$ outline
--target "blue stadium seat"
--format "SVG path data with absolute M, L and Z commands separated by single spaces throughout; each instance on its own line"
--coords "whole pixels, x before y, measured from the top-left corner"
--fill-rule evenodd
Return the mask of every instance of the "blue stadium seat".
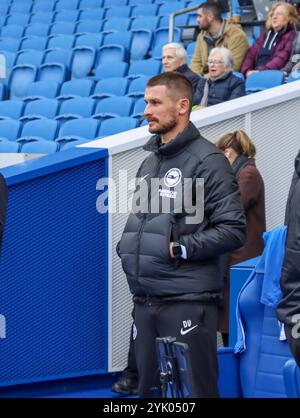
M 28 87 L 26 96 L 25 101 L 26 99 L 28 100 L 40 98 L 55 98 L 58 94 L 60 88 L 60 84 L 58 82 L 52 81 L 38 81 L 31 83 Z
M 1 16 L 5 17 L 6 19 L 6 15 L 9 13 L 9 9 L 10 5 L 8 4 L 1 3 L 0 6 L 0 12 Z
M 60 107 L 59 113 L 55 120 L 64 121 L 80 117 L 87 118 L 93 114 L 95 106 L 95 102 L 93 99 L 85 97 L 77 97 L 63 101 Z
M 19 100 L 6 100 L 4 101 L 0 101 L 0 119 L 5 119 L 10 118 L 15 119 L 19 119 L 23 112 L 24 105 L 23 101 Z
M 24 31 L 24 27 L 25 26 L 12 24 L 12 25 L 3 26 L 1 29 L 1 37 L 7 37 L 19 39 L 23 36 Z
M 14 52 L 18 51 L 20 43 L 20 39 L 4 37 L 0 37 L 0 50 Z
M 131 30 L 132 36 L 132 41 L 130 53 L 130 59 L 133 60 L 140 60 L 145 58 L 148 54 L 152 41 L 152 31 L 144 29 L 133 29 Z
M 48 49 L 53 48 L 59 48 L 68 49 L 72 49 L 73 46 L 75 41 L 75 36 L 73 35 L 52 35 L 48 37 L 48 42 L 47 47 Z
M 44 139 L 49 141 L 53 141 L 56 137 L 58 126 L 58 122 L 54 120 L 43 118 L 44 119 L 39 119 L 27 122 L 28 123 L 23 124 L 21 134 L 17 141 L 21 143 L 21 142 L 25 142 L 34 139 Z
M 126 49 L 121 45 L 107 45 L 100 47 L 98 50 L 96 61 L 96 66 L 103 64 L 117 65 L 121 61 L 126 61 Z
M 187 23 L 188 15 L 180 15 L 175 17 L 175 27 L 179 26 L 183 25 L 181 26 L 187 25 Z M 169 26 L 170 18 L 170 16 L 168 15 L 162 15 L 164 16 L 160 16 L 159 23 L 159 25 L 158 26 L 162 28 L 165 27 Z
M 287 397 L 290 398 L 300 398 L 300 369 L 297 365 L 294 359 L 290 359 L 285 363 L 283 371 L 284 380 L 286 391 Z
M 101 98 L 113 96 L 123 96 L 126 94 L 128 85 L 128 81 L 126 78 L 118 77 L 114 77 L 112 78 L 106 78 L 99 81 L 96 85 L 93 96 L 90 97 L 95 98 Z
M 4 141 L 3 142 L 0 138 L 0 153 L 18 153 L 20 145 L 16 142 Z
M 9 15 L 8 14 L 5 24 L 8 25 L 21 25 L 23 26 L 27 25 L 29 21 L 31 16 L 30 14 L 18 13 L 14 13 Z
M 26 102 L 26 104 L 23 116 L 20 119 L 22 122 L 36 119 L 45 118 L 54 119 L 58 113 L 59 104 L 58 100 L 54 99 L 42 98 L 44 99 L 39 99 L 33 100 Z
M 70 66 L 70 64 L 72 51 L 71 49 L 55 48 L 51 48 L 44 51 L 44 59 L 43 64 L 50 63 L 57 63 L 62 64 L 67 67 L 67 70 Z
M 131 16 L 131 7 L 129 6 L 114 6 L 106 9 L 105 17 L 106 19 L 111 18 L 120 17 L 124 18 L 128 17 L 127 18 Z
M 57 142 L 59 146 L 59 151 L 64 151 L 74 147 L 78 145 L 83 144 L 90 141 L 91 140 L 83 139 L 75 139 L 71 138 L 67 140 L 61 140 L 58 142 Z
M 159 7 L 158 12 L 157 14 L 161 16 L 164 15 L 168 15 L 168 16 L 172 13 L 181 9 L 183 9 L 185 8 L 185 4 L 184 2 L 174 1 L 175 2 L 170 2 L 162 3 Z
M 21 98 L 25 97 L 29 85 L 36 80 L 37 72 L 37 68 L 32 65 L 28 65 L 22 64 L 24 65 L 20 65 L 14 66 L 10 74 L 8 85 L 9 87 L 9 98 Z
M 141 119 L 144 113 L 144 112 L 146 105 L 146 104 L 143 97 L 137 99 L 134 105 L 133 111 L 131 116 L 138 119 L 139 120 Z
M 58 149 L 57 143 L 53 141 L 53 142 L 48 141 L 42 138 L 36 139 L 34 138 L 29 140 L 21 142 L 21 148 L 19 152 L 24 153 L 29 153 L 48 154 L 55 153 Z
M 125 31 L 129 29 L 131 22 L 130 18 L 116 17 L 114 18 L 106 19 L 103 24 L 103 26 L 102 30 L 105 31 L 114 30 L 121 31 Z
M 233 75 L 234 75 L 242 79 L 245 79 L 244 75 L 240 72 L 234 71 L 233 70 Z
M 0 84 L 0 101 L 5 99 L 6 95 L 6 86 L 3 82 L 1 83 Z
M 168 43 L 169 28 L 165 28 L 160 28 L 155 30 L 152 46 L 152 56 L 161 58 L 162 52 L 162 46 Z M 174 28 L 174 42 L 180 42 L 180 30 L 176 28 Z
M 127 4 L 127 0 L 104 0 L 103 3 L 103 7 L 107 8 L 113 6 L 126 6 Z
M 76 119 L 68 121 L 60 127 L 58 139 L 57 137 L 56 142 L 60 144 L 67 142 L 71 140 L 92 140 L 97 137 L 98 129 L 99 124 L 97 120 L 89 118 L 82 118 L 80 119 Z
M 122 96 L 112 96 L 114 97 L 105 98 L 100 100 L 96 107 L 94 116 L 92 117 L 99 119 L 104 119 L 108 117 L 125 116 L 130 116 L 133 105 L 133 99 L 128 97 Z
M 132 6 L 144 4 L 149 4 L 153 3 L 153 0 L 128 0 L 128 4 Z
M 102 45 L 103 37 L 102 33 L 85 33 L 81 34 L 77 34 L 76 37 L 75 42 L 75 46 L 88 46 L 97 49 Z
M 292 71 L 289 76 L 288 78 L 288 82 L 299 81 L 300 77 L 300 70 L 294 70 L 296 71 Z
M 56 35 L 58 34 L 63 35 L 61 34 L 68 35 L 73 34 L 75 31 L 75 26 L 76 26 L 75 22 L 63 22 L 59 21 L 61 22 L 56 22 L 51 25 L 49 34 L 52 35 Z
M 78 22 L 77 23 L 75 31 L 77 34 L 88 33 L 98 33 L 102 31 L 103 23 L 103 21 L 101 20 L 82 20 Z
M 0 120 L 0 138 L 1 140 L 16 141 L 19 135 L 21 125 L 19 121 L 11 119 L 6 119 L 8 120 Z
M 78 20 L 82 21 L 83 20 L 97 20 L 99 21 L 103 19 L 104 18 L 105 10 L 104 8 L 88 8 L 81 10 L 79 15 Z
M 10 14 L 19 13 L 29 13 L 31 12 L 32 4 L 31 2 L 12 2 L 10 7 L 9 12 Z
M 79 16 L 79 10 L 62 10 L 54 13 L 53 22 L 75 22 L 78 20 Z
M 38 36 L 27 36 L 22 39 L 20 46 L 20 50 L 31 49 L 40 51 L 44 51 L 48 42 L 48 38 L 45 36 L 46 37 Z
M 70 67 L 71 73 L 71 78 L 82 78 L 87 76 L 90 74 L 91 70 L 94 66 L 95 61 L 96 57 L 96 53 L 95 48 L 91 47 L 83 46 L 79 46 L 74 48 L 72 54 Z
M 137 98 L 143 98 L 144 96 L 146 85 L 149 78 L 148 76 L 140 76 L 140 77 L 133 79 L 130 84 L 127 95 L 128 97 Z
M 108 136 L 133 129 L 137 127 L 137 120 L 131 117 L 115 117 L 117 118 L 113 118 L 102 121 L 99 131 L 99 136 Z
M 157 16 L 158 14 L 158 5 L 156 4 L 144 4 L 140 5 L 134 6 L 133 5 L 131 15 L 132 17 L 141 16 Z
M 160 61 L 151 59 L 151 60 L 147 59 L 149 60 L 140 60 L 132 61 L 129 67 L 128 74 L 128 78 L 135 78 L 142 75 L 152 76 L 156 75 L 160 73 L 161 64 Z
M 6 51 L 0 50 L 0 55 L 3 55 L 5 58 L 5 65 L 7 69 L 12 70 L 10 69 L 14 66 L 16 57 L 16 53 L 10 51 Z
M 157 16 L 140 16 L 132 19 L 131 29 L 146 29 L 154 31 L 156 29 L 157 29 L 159 21 L 160 18 Z
M 58 0 L 55 4 L 55 9 L 56 11 L 63 10 L 73 10 L 78 8 L 79 4 L 79 0 Z
M 80 6 L 79 4 L 80 9 L 89 8 L 101 8 L 103 5 L 103 0 L 80 0 Z
M 73 98 L 77 96 L 82 97 L 88 97 L 92 94 L 94 87 L 94 81 L 86 79 L 72 79 L 74 80 L 67 81 L 62 84 L 59 97 L 56 98 L 59 100 L 69 98 Z
M 188 44 L 186 49 L 188 56 L 192 56 L 194 53 L 196 45 L 196 41 L 195 41 L 193 42 L 192 42 Z
M 41 65 L 39 69 L 38 76 L 38 80 L 41 81 L 54 81 L 58 83 L 63 83 L 66 79 L 67 70 L 65 65 L 58 63 L 46 63 L 42 65 Z
M 119 61 L 117 65 L 111 65 L 111 63 L 105 63 L 98 65 L 95 69 L 95 74 L 93 78 L 97 80 L 99 80 L 103 78 L 118 77 L 124 77 L 127 75 L 128 71 L 128 64 L 127 62 Z
M 129 31 L 115 31 L 117 32 L 113 32 L 105 33 L 104 36 L 103 41 L 103 45 L 121 45 L 125 47 L 128 53 L 131 47 L 132 37 L 132 33 Z
M 44 0 L 44 1 L 37 2 L 33 2 L 32 10 L 32 13 L 39 12 L 48 12 L 53 11 L 55 3 L 54 2 L 50 0 L 48 1 Z
M 36 22 L 38 23 L 32 23 L 25 28 L 24 36 L 35 36 L 44 37 L 48 36 L 50 27 L 48 23 L 42 23 Z
M 284 83 L 284 73 L 279 70 L 267 70 L 265 71 L 261 71 L 252 74 L 246 78 L 245 89 L 246 87 L 246 94 L 249 94 L 267 89 L 278 86 Z
M 30 21 L 30 24 L 36 23 L 40 23 L 40 24 L 44 23 L 45 24 L 49 24 L 53 22 L 54 13 L 52 12 L 35 12 L 37 13 L 32 13 Z
M 31 49 L 25 49 L 27 50 L 22 50 L 17 53 L 16 58 L 15 65 L 26 64 L 28 64 L 33 65 L 38 67 L 42 63 L 44 56 L 44 52 L 42 51 Z

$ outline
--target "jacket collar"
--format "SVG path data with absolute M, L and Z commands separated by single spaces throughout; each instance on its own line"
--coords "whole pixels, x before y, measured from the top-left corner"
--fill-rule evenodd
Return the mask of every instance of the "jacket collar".
M 299 178 L 300 178 L 300 149 L 296 157 L 295 162 L 295 170 Z
M 190 142 L 194 140 L 199 137 L 199 131 L 192 122 L 189 122 L 188 126 L 172 140 L 167 143 L 163 144 L 161 142 L 161 135 L 156 135 L 152 136 L 148 142 L 144 145 L 143 150 L 150 151 L 159 154 L 166 155 L 170 155 L 175 154 L 178 152 Z
M 237 177 L 242 169 L 247 165 L 254 165 L 255 167 L 255 161 L 254 159 L 242 154 L 240 154 L 235 160 L 232 165 L 232 169 L 236 177 Z
M 175 72 L 182 73 L 184 74 L 188 69 L 188 68 L 187 64 L 184 64 L 182 65 L 175 70 Z

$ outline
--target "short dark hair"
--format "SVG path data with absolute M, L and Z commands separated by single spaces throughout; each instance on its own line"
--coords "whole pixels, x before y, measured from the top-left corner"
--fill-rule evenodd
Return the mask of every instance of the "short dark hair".
M 149 79 L 145 88 L 150 87 L 159 86 L 161 85 L 166 87 L 172 96 L 177 98 L 175 99 L 187 98 L 190 103 L 190 111 L 193 104 L 193 87 L 189 79 L 185 76 L 183 74 L 171 71 L 172 72 L 165 72 L 161 74 L 155 76 Z
M 207 2 L 200 4 L 198 8 L 201 9 L 199 8 L 203 9 L 204 13 L 209 12 L 213 15 L 215 19 L 221 21 L 222 19 L 222 11 L 220 6 L 217 2 L 213 1 L 207 1 Z

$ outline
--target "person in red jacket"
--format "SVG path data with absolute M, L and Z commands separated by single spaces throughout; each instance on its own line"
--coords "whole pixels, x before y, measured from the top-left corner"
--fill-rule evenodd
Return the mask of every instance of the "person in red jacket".
M 246 76 L 248 76 L 255 72 L 266 70 L 280 70 L 287 62 L 291 53 L 294 39 L 296 35 L 295 25 L 298 20 L 298 15 L 295 7 L 288 3 L 278 2 L 273 5 L 266 23 L 267 31 L 263 32 L 248 51 L 241 68 L 241 72 Z

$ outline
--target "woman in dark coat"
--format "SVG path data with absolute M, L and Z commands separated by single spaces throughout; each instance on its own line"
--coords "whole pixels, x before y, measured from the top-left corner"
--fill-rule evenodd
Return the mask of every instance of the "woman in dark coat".
M 244 246 L 231 254 L 227 270 L 225 276 L 225 294 L 224 307 L 220 310 L 219 323 L 219 331 L 222 332 L 224 345 L 228 345 L 228 324 L 229 302 L 229 267 L 233 265 L 260 255 L 264 247 L 262 235 L 266 229 L 265 210 L 265 201 L 264 182 L 255 164 L 256 149 L 253 143 L 247 134 L 243 130 L 239 130 L 232 133 L 228 133 L 222 136 L 216 144 L 218 148 L 222 150 L 230 162 L 240 188 L 241 195 L 246 217 L 246 241 Z
M 208 64 L 209 73 L 207 79 L 203 78 L 199 79 L 194 98 L 194 104 L 199 105 L 201 107 L 205 107 L 221 103 L 245 95 L 245 84 L 243 79 L 234 75 L 232 72 L 233 66 L 233 59 L 231 51 L 224 47 L 212 49 L 209 55 Z
M 273 5 L 266 23 L 267 31 L 262 33 L 252 46 L 249 49 L 242 65 L 241 72 L 246 76 L 248 76 L 255 72 L 258 72 L 264 70 L 280 70 L 287 62 L 290 56 L 294 39 L 296 35 L 295 25 L 298 20 L 298 15 L 295 7 L 288 3 L 278 2 Z

